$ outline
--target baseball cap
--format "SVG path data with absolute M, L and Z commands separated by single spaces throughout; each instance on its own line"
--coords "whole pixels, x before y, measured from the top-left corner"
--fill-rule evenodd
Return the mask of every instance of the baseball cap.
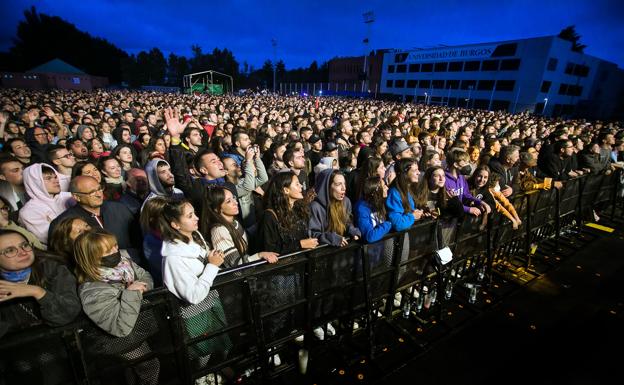
M 323 151 L 329 152 L 330 151 L 336 150 L 339 147 L 333 142 L 328 142 L 324 144 Z
M 308 140 L 308 142 L 311 144 L 313 144 L 321 140 L 321 139 L 318 135 L 314 134 L 313 135 L 312 134 Z
M 407 143 L 403 140 L 397 140 L 390 145 L 390 151 L 393 157 L 408 149 L 409 149 L 409 147 Z

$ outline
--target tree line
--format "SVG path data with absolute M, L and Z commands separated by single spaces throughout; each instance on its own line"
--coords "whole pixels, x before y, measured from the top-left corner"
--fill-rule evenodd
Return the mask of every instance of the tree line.
M 261 67 L 257 69 L 245 62 L 241 65 L 236 59 L 233 52 L 226 48 L 215 48 L 210 52 L 203 52 L 199 44 L 191 47 L 192 54 L 189 58 L 171 53 L 166 57 L 158 47 L 135 54 L 129 54 L 103 38 L 94 37 L 59 17 L 38 13 L 34 6 L 24 11 L 24 19 L 19 22 L 13 44 L 8 52 L 0 54 L 0 70 L 21 72 L 58 58 L 92 75 L 107 77 L 112 85 L 124 83 L 132 87 L 152 85 L 182 86 L 182 79 L 185 74 L 210 70 L 225 73 L 234 77 L 236 88 L 254 88 L 258 87 L 273 89 L 273 62 L 267 59 Z M 275 67 L 277 82 L 326 82 L 328 78 L 328 62 L 319 64 L 314 60 L 309 67 L 287 70 L 284 61 L 278 60 Z

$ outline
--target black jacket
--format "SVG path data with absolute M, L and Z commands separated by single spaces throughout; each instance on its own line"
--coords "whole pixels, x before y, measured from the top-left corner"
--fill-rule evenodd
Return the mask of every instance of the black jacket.
M 78 204 L 66 210 L 51 222 L 48 233 L 48 237 L 50 237 L 55 227 L 62 219 L 70 217 L 78 217 L 83 219 L 93 228 L 103 228 L 115 235 L 120 249 L 126 249 L 134 259 L 140 255 L 140 250 L 142 243 L 142 237 L 140 229 L 135 217 L 126 206 L 118 202 L 109 201 L 105 201 L 100 209 L 100 217 L 103 222 L 101 226 L 95 215 L 83 208 Z

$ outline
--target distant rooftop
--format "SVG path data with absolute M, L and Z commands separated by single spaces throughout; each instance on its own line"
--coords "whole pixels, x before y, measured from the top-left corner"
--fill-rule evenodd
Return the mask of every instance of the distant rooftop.
M 75 74 L 85 74 L 85 72 L 71 65 L 60 59 L 56 58 L 48 62 L 26 71 L 26 73 L 52 73 Z

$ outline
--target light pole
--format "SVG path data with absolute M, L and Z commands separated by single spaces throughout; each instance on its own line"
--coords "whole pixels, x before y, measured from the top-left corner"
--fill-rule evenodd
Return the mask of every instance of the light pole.
M 364 78 L 362 82 L 362 87 L 361 92 L 364 92 L 368 87 L 367 61 L 368 53 L 368 47 L 370 40 L 370 34 L 371 26 L 375 19 L 373 11 L 370 11 L 363 13 L 364 22 L 367 27 L 367 35 L 363 41 L 365 50 L 364 55 L 364 63 L 363 70 Z
M 428 105 L 428 93 L 426 92 L 424 93 L 425 97 L 425 105 Z
M 275 93 L 276 89 L 276 64 L 277 66 L 276 58 L 276 54 L 277 40 L 273 38 L 272 40 L 271 38 L 271 42 L 273 49 L 273 59 L 274 57 L 273 66 L 273 93 Z
M 546 109 L 548 101 L 548 98 L 544 98 L 544 104 L 543 108 L 542 115 L 546 115 Z

